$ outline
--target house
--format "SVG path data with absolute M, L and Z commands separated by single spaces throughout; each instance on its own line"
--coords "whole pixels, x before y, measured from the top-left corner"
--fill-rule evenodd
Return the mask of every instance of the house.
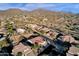
M 34 55 L 33 51 L 32 51 L 30 46 L 27 45 L 27 46 L 21 43 L 19 43 L 19 44 L 13 47 L 12 54 L 15 55 L 16 55 L 20 52 L 21 52 L 23 56 L 29 56 L 27 55 L 32 56 Z
M 36 44 L 44 46 L 48 44 L 47 43 L 43 37 L 42 36 L 38 36 L 33 38 L 28 40 L 28 42 L 30 42 L 32 44 Z

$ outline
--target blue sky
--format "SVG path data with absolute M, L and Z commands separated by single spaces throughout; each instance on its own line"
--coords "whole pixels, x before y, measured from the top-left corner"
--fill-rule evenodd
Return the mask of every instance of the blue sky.
M 39 8 L 50 10 L 55 11 L 62 11 L 66 12 L 79 13 L 79 4 L 77 3 L 0 3 L 0 10 L 4 10 L 12 8 L 12 9 L 15 8 L 19 8 L 19 9 L 31 11 Z

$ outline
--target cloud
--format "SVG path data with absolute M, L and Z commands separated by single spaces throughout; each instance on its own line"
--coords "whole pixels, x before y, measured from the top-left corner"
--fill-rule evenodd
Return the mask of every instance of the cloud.
M 25 4 L 23 8 L 22 6 L 22 9 L 29 10 L 31 10 L 29 11 L 36 9 L 41 8 L 45 9 L 43 8 L 55 7 L 55 4 L 45 4 L 41 3 L 37 4 L 32 3 L 34 4 Z
M 0 3 L 0 10 L 4 10 L 12 8 L 20 8 L 25 4 L 19 3 Z

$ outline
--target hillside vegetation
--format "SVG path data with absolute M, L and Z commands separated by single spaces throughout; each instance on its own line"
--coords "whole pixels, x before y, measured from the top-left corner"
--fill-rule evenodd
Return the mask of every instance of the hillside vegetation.
M 50 11 L 42 9 L 38 9 L 33 11 L 28 12 L 30 11 L 24 11 L 17 9 L 8 9 L 10 10 L 0 11 L 0 26 L 1 24 L 0 28 L 5 27 L 6 20 L 10 20 L 8 21 L 12 23 L 14 27 L 16 27 L 27 28 L 24 26 L 30 23 L 31 24 L 35 24 L 42 25 L 43 27 L 43 25 L 48 27 L 58 32 L 62 32 L 63 33 L 72 35 L 74 37 L 79 40 L 79 15 L 77 14 L 68 13 L 60 12 Z

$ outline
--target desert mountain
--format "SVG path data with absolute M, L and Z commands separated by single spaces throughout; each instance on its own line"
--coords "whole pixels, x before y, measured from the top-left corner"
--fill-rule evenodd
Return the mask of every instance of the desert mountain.
M 6 16 L 17 15 L 23 14 L 28 11 L 23 12 L 25 11 L 18 9 L 8 9 L 6 10 L 1 11 L 3 10 L 0 11 L 0 16 Z

